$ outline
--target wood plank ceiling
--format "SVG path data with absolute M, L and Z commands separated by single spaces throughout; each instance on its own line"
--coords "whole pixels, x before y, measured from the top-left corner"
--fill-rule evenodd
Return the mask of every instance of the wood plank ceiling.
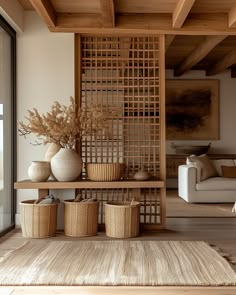
M 35 10 L 47 25 L 50 31 L 55 32 L 72 32 L 84 34 L 129 35 L 137 34 L 141 35 L 166 34 L 166 69 L 174 69 L 175 76 L 181 76 L 189 70 L 202 70 L 206 71 L 206 75 L 211 76 L 224 71 L 229 68 L 231 69 L 231 76 L 236 78 L 236 0 L 65 0 L 18 0 L 25 10 Z

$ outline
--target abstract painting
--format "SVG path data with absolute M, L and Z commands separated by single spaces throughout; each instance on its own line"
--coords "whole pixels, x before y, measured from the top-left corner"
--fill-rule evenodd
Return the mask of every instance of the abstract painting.
M 167 140 L 215 140 L 219 139 L 219 80 L 183 80 L 177 79 L 175 80 L 166 80 L 166 132 Z

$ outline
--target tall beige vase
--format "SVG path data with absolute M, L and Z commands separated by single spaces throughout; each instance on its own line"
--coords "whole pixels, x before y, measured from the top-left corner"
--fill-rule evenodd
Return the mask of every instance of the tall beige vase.
M 61 148 L 60 151 L 53 156 L 51 160 L 51 169 L 54 176 L 58 181 L 62 181 L 66 182 L 73 181 L 77 179 L 81 173 L 82 169 L 82 160 L 80 156 L 73 150 L 71 149 Z
M 55 143 L 50 143 L 44 157 L 44 161 L 52 162 L 51 161 L 52 157 L 57 153 L 58 153 L 61 148 L 61 146 Z M 53 180 L 57 180 L 56 179 L 52 172 L 49 179 Z
M 44 157 L 44 161 L 46 161 L 50 162 L 52 158 L 61 148 L 61 146 L 55 143 L 50 143 Z

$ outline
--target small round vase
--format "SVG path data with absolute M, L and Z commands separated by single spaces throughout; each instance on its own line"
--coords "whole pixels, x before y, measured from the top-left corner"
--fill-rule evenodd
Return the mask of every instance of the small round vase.
M 151 178 L 151 174 L 147 171 L 143 169 L 142 169 L 138 171 L 134 174 L 134 179 L 137 180 L 142 181 L 149 180 Z
M 82 169 L 82 160 L 81 158 L 74 150 L 70 149 L 61 148 L 60 151 L 53 156 L 51 160 L 51 169 L 54 176 L 58 181 L 62 181 L 67 182 L 76 180 L 81 173 Z
M 28 169 L 28 175 L 31 181 L 36 182 L 42 182 L 47 181 L 51 173 L 50 162 L 46 161 L 32 161 L 31 165 Z

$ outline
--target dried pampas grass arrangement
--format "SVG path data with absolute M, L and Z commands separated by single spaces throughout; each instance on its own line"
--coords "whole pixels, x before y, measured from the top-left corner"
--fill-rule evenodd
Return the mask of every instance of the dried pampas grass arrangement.
M 26 125 L 23 121 L 19 122 L 19 127 L 18 129 L 19 135 L 26 137 L 26 135 L 33 133 L 39 138 L 34 144 L 37 145 L 50 143 L 54 143 L 61 146 L 63 148 L 74 148 L 77 142 L 81 140 L 83 137 L 100 133 L 108 127 L 109 120 L 114 114 L 101 106 L 102 105 L 91 105 L 87 110 L 81 110 L 77 105 L 73 97 L 70 97 L 70 103 L 68 106 L 62 105 L 58 102 L 54 102 L 51 107 L 51 111 L 41 115 L 35 107 L 32 111 L 28 110 L 28 117 L 25 117 L 28 122 Z

